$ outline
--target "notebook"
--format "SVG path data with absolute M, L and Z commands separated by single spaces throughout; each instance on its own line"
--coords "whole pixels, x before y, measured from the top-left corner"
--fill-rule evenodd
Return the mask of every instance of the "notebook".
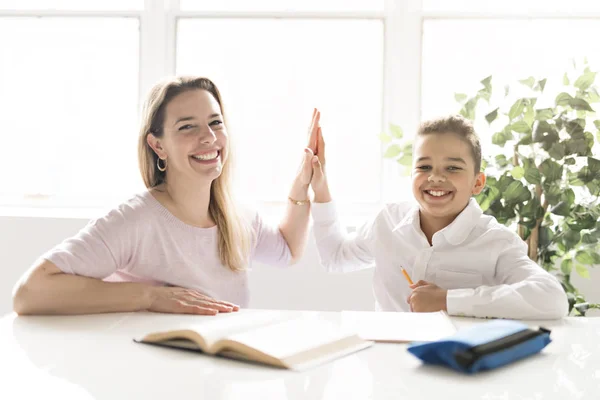
M 344 329 L 339 322 L 326 320 L 313 313 L 293 317 L 268 314 L 239 312 L 230 314 L 220 314 L 221 318 L 211 317 L 198 317 L 200 323 L 183 325 L 168 329 L 151 332 L 134 341 L 140 343 L 198 351 L 210 355 L 216 355 L 241 360 L 265 364 L 280 368 L 300 370 L 312 367 L 369 347 L 374 342 L 365 340 L 358 336 L 355 331 Z
M 416 341 L 427 342 L 436 341 L 450 335 L 454 334 L 456 329 L 445 311 L 426 313 L 396 312 L 342 311 L 342 325 L 345 329 L 357 331 L 360 337 L 368 341 L 399 343 Z

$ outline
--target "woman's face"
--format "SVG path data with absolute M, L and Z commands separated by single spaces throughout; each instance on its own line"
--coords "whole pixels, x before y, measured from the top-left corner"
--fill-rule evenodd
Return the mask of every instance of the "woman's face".
M 227 144 L 228 136 L 219 104 L 212 94 L 205 90 L 198 89 L 184 92 L 173 98 L 166 106 L 162 138 L 156 138 L 153 134 L 148 134 L 148 142 L 161 159 L 167 159 L 167 177 L 175 176 L 185 178 L 212 182 L 220 175 L 227 156 Z

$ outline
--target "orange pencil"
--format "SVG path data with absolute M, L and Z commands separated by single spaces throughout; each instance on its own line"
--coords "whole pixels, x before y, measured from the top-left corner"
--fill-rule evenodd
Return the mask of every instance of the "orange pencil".
M 413 285 L 413 282 L 410 277 L 406 271 L 402 266 L 401 269 L 402 273 L 409 284 L 409 285 Z

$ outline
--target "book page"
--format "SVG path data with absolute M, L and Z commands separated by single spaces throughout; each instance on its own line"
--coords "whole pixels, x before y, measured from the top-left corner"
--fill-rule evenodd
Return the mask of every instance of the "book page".
M 445 312 L 420 313 L 406 312 L 377 312 L 355 311 L 342 311 L 342 325 L 347 329 L 356 330 L 363 339 L 381 342 L 402 342 L 423 341 L 425 342 L 436 341 L 450 335 L 454 334 L 456 330 L 449 317 Z
M 355 335 L 355 333 L 342 328 L 338 321 L 330 321 L 316 315 L 305 315 L 300 317 L 228 336 L 227 339 L 244 345 L 281 360 L 308 350 L 336 342 Z
M 188 318 L 180 323 L 168 326 L 168 329 L 161 329 L 157 328 L 152 334 L 159 333 L 166 333 L 180 331 L 193 331 L 200 335 L 204 340 L 209 351 L 211 347 L 218 341 L 232 335 L 283 320 L 289 319 L 289 316 L 284 316 L 281 312 L 277 311 L 262 312 L 258 313 L 246 310 L 243 310 L 238 312 L 218 314 L 214 316 L 198 316 L 192 324 Z M 189 348 L 190 347 L 181 343 L 184 339 L 171 340 L 171 345 L 179 344 L 183 347 Z

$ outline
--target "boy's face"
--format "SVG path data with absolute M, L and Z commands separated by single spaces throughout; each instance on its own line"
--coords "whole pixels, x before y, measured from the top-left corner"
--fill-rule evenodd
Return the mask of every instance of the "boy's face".
M 466 206 L 471 196 L 475 194 L 479 194 L 485 185 L 485 175 L 479 171 L 475 174 L 475 166 L 469 145 L 454 133 L 444 133 L 442 134 L 430 134 L 417 136 L 414 146 L 413 155 L 412 188 L 414 197 L 419 203 L 421 212 L 425 217 L 448 219 L 450 223 Z

